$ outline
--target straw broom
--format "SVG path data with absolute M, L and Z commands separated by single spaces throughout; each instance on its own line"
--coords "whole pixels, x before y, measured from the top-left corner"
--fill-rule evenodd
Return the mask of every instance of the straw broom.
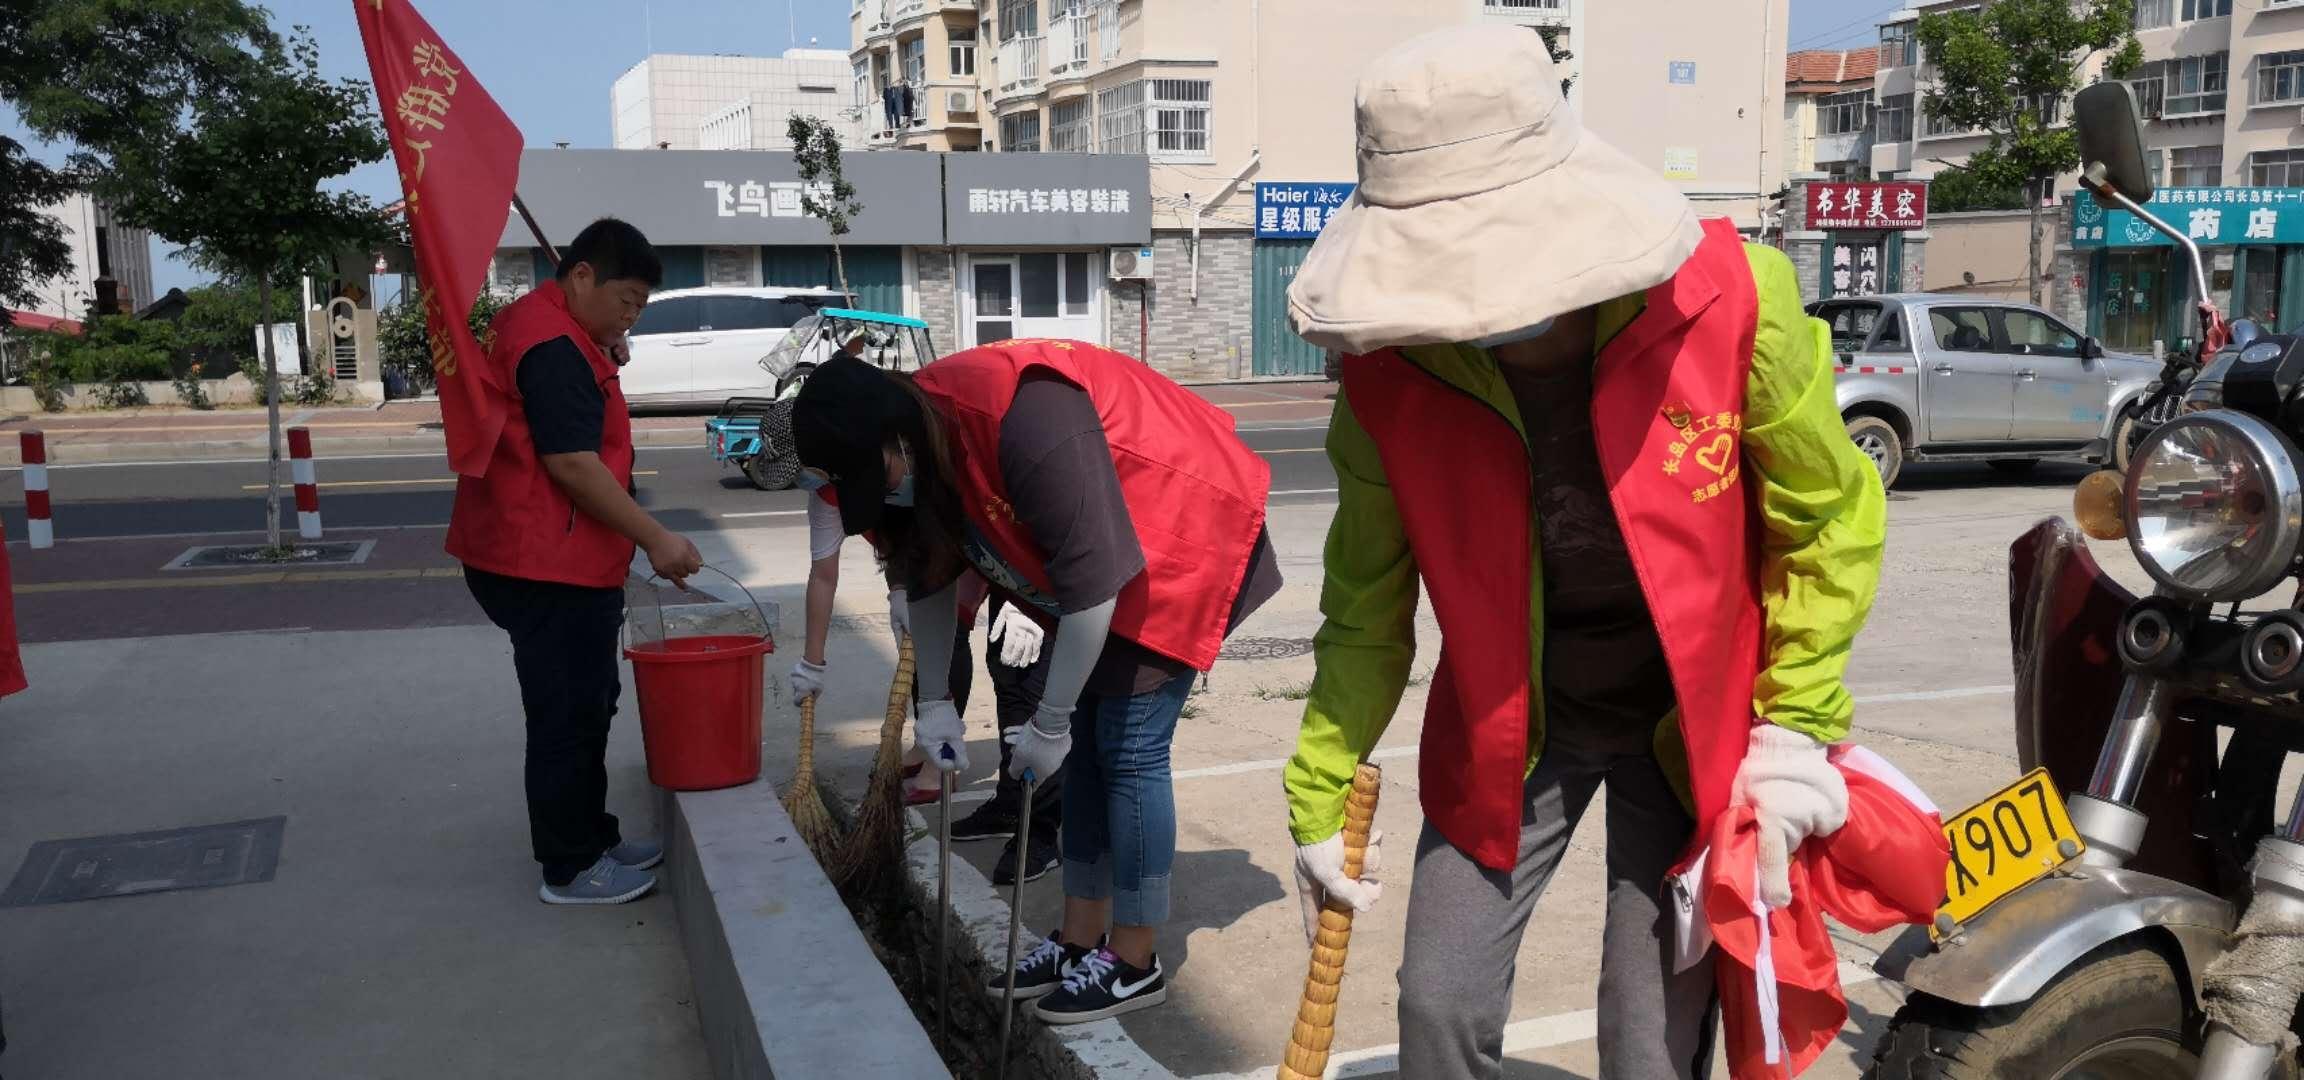
M 899 660 L 890 690 L 875 765 L 852 829 L 840 851 L 831 875 L 836 883 L 846 884 L 894 870 L 902 863 L 904 818 L 902 766 L 902 741 L 916 666 L 912 640 L 907 634 L 900 643 Z
M 794 775 L 783 793 L 782 800 L 795 829 L 822 866 L 829 866 L 842 839 L 839 827 L 823 800 L 814 772 L 815 717 L 817 698 L 812 695 L 801 702 L 797 766 Z
M 1331 899 L 1322 910 L 1299 1009 L 1277 1076 L 1279 1080 L 1319 1080 L 1326 1072 L 1354 914 L 1351 905 Z M 1370 763 L 1359 764 L 1347 800 L 1343 832 L 1345 847 L 1344 874 L 1355 879 L 1360 876 L 1380 789 L 1381 769 Z

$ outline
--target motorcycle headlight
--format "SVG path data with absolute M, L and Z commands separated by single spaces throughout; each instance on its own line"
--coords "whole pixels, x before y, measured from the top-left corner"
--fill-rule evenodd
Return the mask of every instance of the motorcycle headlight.
M 2293 444 L 2277 430 L 2248 414 L 2221 410 L 2189 414 L 2157 429 L 2137 448 L 2126 485 L 2129 544 L 2145 570 L 2170 591 L 2203 601 L 2236 602 L 2258 596 L 2279 582 L 2291 565 L 2304 532 L 2304 481 L 2299 480 Z

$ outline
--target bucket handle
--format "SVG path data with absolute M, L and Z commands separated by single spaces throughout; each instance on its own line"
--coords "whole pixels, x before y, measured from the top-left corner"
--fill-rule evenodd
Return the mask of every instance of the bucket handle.
M 707 563 L 702 563 L 700 568 L 717 574 L 736 586 L 745 596 L 755 611 L 756 620 L 762 629 L 762 637 L 773 644 L 775 630 L 767 622 L 764 609 L 746 586 L 731 574 Z M 661 599 L 652 588 L 648 593 L 654 601 L 659 624 L 659 641 L 665 640 L 669 634 Z M 652 583 L 664 579 L 660 574 L 652 573 L 644 583 Z

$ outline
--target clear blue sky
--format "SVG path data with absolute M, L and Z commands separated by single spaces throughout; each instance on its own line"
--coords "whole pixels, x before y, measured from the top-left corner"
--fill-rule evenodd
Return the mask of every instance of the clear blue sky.
M 609 88 L 615 79 L 651 52 L 771 55 L 816 37 L 821 47 L 847 49 L 850 4 L 840 0 L 415 0 L 416 4 L 510 115 L 533 147 L 565 141 L 579 147 L 607 146 L 610 138 Z M 1903 0 L 1791 0 L 1791 48 L 1854 48 L 1873 40 L 1876 19 L 1903 6 Z M 313 30 L 329 75 L 368 77 L 351 0 L 272 0 L 275 25 L 306 25 Z M 381 163 L 353 173 L 343 184 L 386 203 L 400 195 L 390 169 Z M 156 241 L 155 286 L 160 290 L 197 283 L 201 275 L 171 257 L 171 245 Z M 20 124 L 0 108 L 0 131 L 26 139 Z M 44 157 L 61 156 L 51 147 Z

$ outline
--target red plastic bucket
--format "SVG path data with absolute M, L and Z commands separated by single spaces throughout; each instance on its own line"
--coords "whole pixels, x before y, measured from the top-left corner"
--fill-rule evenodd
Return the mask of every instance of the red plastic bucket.
M 672 790 L 708 790 L 745 784 L 757 779 L 761 770 L 761 719 L 764 700 L 764 656 L 774 650 L 769 639 L 750 635 L 719 635 L 674 638 L 628 646 L 623 654 L 632 663 L 649 778 L 655 785 Z
M 628 645 L 622 652 L 632 665 L 649 778 L 655 785 L 672 790 L 709 790 L 745 784 L 757 779 L 761 770 L 761 723 L 764 701 L 764 657 L 774 651 L 772 638 L 764 634 L 724 634 L 671 637 Z

